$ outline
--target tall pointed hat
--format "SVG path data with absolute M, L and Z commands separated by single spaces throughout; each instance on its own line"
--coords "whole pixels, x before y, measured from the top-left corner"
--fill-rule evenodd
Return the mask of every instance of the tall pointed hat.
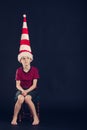
M 18 57 L 18 61 L 20 62 L 20 61 L 23 56 L 27 56 L 33 60 L 33 57 L 31 49 L 29 36 L 27 24 L 26 16 L 24 13 L 23 17 L 23 21 L 22 32 L 21 36 L 20 45 Z

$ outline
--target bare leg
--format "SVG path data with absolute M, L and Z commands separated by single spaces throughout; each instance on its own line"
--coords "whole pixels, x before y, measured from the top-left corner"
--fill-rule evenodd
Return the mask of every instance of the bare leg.
M 38 125 L 39 123 L 39 119 L 36 112 L 35 106 L 31 99 L 31 96 L 27 95 L 25 98 L 25 101 L 28 105 L 32 113 L 33 117 L 33 121 L 32 125 Z
M 24 96 L 20 95 L 19 94 L 18 99 L 15 105 L 14 109 L 14 113 L 13 118 L 11 122 L 12 125 L 17 125 L 17 120 L 18 114 L 21 108 L 21 106 L 24 101 Z

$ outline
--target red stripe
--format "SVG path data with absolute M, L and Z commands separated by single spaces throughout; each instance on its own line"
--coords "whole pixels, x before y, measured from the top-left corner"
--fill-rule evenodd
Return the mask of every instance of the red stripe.
M 25 40 L 20 40 L 20 44 L 25 44 L 30 45 L 30 40 L 23 39 Z
M 28 29 L 26 28 L 22 28 L 22 34 L 28 34 Z
M 26 22 L 26 17 L 24 17 L 23 22 Z
M 28 52 L 32 54 L 32 52 L 25 50 L 21 50 L 20 53 L 23 52 Z

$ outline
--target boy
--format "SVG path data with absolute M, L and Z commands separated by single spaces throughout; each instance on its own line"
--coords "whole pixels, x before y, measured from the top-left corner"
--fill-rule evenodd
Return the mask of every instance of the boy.
M 33 119 L 32 125 L 38 125 L 39 123 L 39 119 L 36 112 L 35 106 L 32 100 L 34 98 L 37 96 L 37 83 L 39 76 L 38 69 L 35 67 L 31 66 L 31 63 L 33 59 L 33 57 L 30 46 L 30 41 L 29 39 L 27 26 L 26 19 L 26 15 L 23 15 L 24 17 L 22 33 L 20 45 L 20 48 L 18 56 L 18 60 L 22 65 L 22 67 L 19 67 L 16 72 L 16 87 L 18 90 L 16 94 L 16 100 L 17 100 L 15 104 L 14 111 L 13 120 L 12 118 L 11 124 L 13 125 L 17 125 L 17 120 L 18 114 L 21 108 L 21 106 L 23 103 L 24 101 L 27 104 L 30 109 L 32 113 Z

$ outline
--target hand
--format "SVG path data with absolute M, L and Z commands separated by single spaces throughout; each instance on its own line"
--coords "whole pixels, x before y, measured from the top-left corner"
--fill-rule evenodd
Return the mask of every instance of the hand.
M 25 90 L 25 94 L 26 93 L 30 92 L 27 90 L 29 89 Z
M 23 96 L 25 97 L 27 94 L 26 90 L 23 90 L 22 93 Z

